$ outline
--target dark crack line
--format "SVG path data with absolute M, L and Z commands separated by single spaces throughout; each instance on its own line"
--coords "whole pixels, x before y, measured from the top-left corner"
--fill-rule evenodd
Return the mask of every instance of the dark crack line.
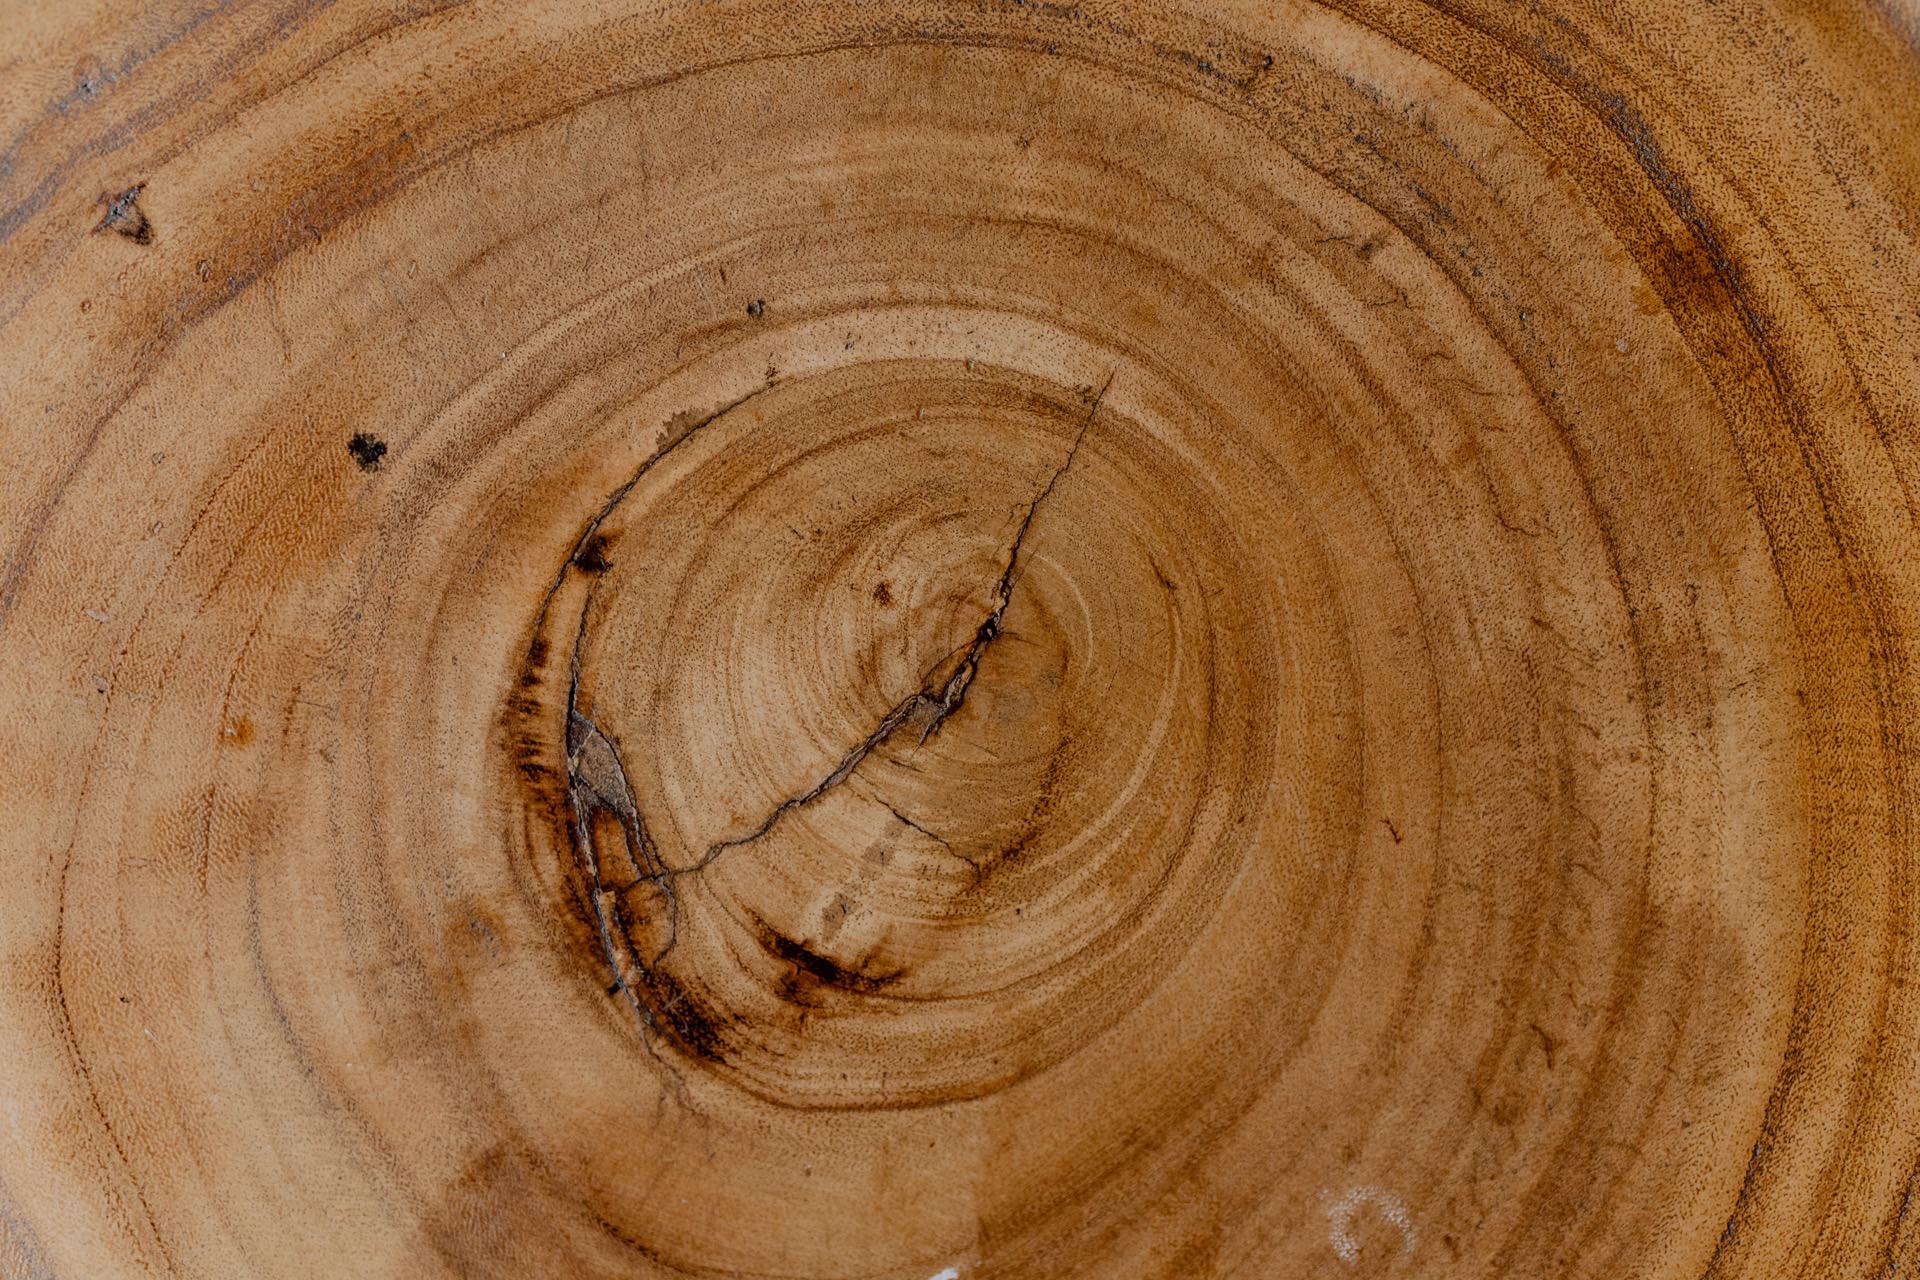
M 668 874 L 675 877 L 701 872 L 724 853 L 763 838 L 790 812 L 810 804 L 849 776 L 872 751 L 894 733 L 918 709 L 925 693 L 917 692 L 891 710 L 874 732 L 845 754 L 833 770 L 806 791 L 781 802 L 755 827 L 745 834 L 713 843 L 690 867 L 674 869 Z
M 596 928 L 616 992 L 633 1008 L 647 1052 L 671 1071 L 679 1090 L 685 1084 L 652 1043 L 663 1034 L 654 1010 L 638 996 L 623 957 L 630 948 L 618 943 L 607 902 L 646 883 L 663 895 L 668 939 L 650 961 L 633 960 L 640 974 L 650 977 L 678 943 L 679 905 L 676 880 L 703 871 L 726 853 L 764 838 L 789 814 L 812 803 L 847 779 L 875 749 L 916 716 L 927 717 L 917 744 L 922 746 L 961 706 L 988 649 L 999 636 L 1020 577 L 1026 543 L 1041 508 L 1074 463 L 1115 376 L 1112 371 L 1094 398 L 1065 458 L 1027 508 L 1011 542 L 1006 566 L 995 584 L 992 609 L 968 642 L 941 658 L 913 693 L 894 706 L 871 734 L 844 754 L 832 770 L 805 791 L 782 801 L 751 831 L 713 843 L 691 866 L 670 869 L 651 840 L 614 742 L 577 708 L 587 625 L 595 594 L 591 586 L 583 603 L 571 655 L 566 710 L 567 780 L 575 846 L 593 906 Z M 769 388 L 764 385 L 728 403 L 683 429 L 645 461 L 609 498 L 580 534 L 540 604 L 534 634 L 543 635 L 552 604 L 584 549 L 616 508 L 653 467 L 700 430 Z M 610 888 L 602 876 L 592 829 L 593 818 L 604 810 L 619 820 L 636 879 L 622 889 Z M 902 823 L 951 849 L 949 842 L 882 799 L 881 803 Z M 928 686 L 958 654 L 960 661 L 935 695 Z
M 589 719 L 569 709 L 567 745 L 568 802 L 573 820 L 574 847 L 593 907 L 595 928 L 614 983 L 609 992 L 621 996 L 633 1011 L 643 1029 L 642 1042 L 650 1056 L 670 1070 L 677 1091 L 684 1096 L 685 1082 L 654 1046 L 661 1032 L 655 1012 L 636 993 L 627 957 L 632 948 L 630 937 L 624 947 L 615 937 L 614 918 L 621 896 L 643 882 L 655 885 L 666 899 L 669 940 L 661 952 L 662 957 L 677 939 L 678 897 L 660 867 L 615 743 Z M 611 813 L 620 822 L 626 854 L 637 879 L 623 888 L 612 887 L 603 873 L 593 832 L 593 819 L 601 812 Z M 633 965 L 645 976 L 658 961 L 641 963 L 634 957 Z
M 677 1090 L 684 1095 L 685 1082 L 653 1045 L 662 1032 L 652 1009 L 636 994 L 621 944 L 616 941 L 608 902 L 642 883 L 653 883 L 665 899 L 669 939 L 651 963 L 637 965 L 646 975 L 677 943 L 679 907 L 676 889 L 652 844 L 615 745 L 593 722 L 577 711 L 587 627 L 595 595 L 591 586 L 582 605 L 570 659 L 563 739 L 566 749 L 567 794 L 575 854 L 592 907 L 596 932 L 617 993 L 630 1005 L 642 1028 L 642 1042 L 650 1056 L 667 1068 Z M 584 550 L 608 518 L 654 467 L 708 426 L 771 388 L 772 382 L 754 388 L 678 429 L 641 463 L 627 480 L 614 490 L 581 531 L 542 598 L 534 619 L 535 646 L 545 634 L 553 604 Z M 624 890 L 611 887 L 603 877 L 592 831 L 593 818 L 602 811 L 612 813 L 621 823 L 627 855 L 637 879 Z M 584 762 L 591 749 L 595 764 Z
M 893 817 L 906 826 L 932 839 L 948 849 L 952 847 L 949 841 L 912 818 L 890 803 L 883 800 L 879 801 L 886 807 Z
M 657 882 L 666 868 L 651 838 L 622 764 L 618 747 L 593 721 L 575 711 L 569 714 L 569 732 L 567 765 L 570 788 L 583 794 L 590 811 L 603 810 L 610 812 L 620 821 L 635 882 L 623 888 L 622 893 L 643 881 Z
M 582 803 L 579 788 L 570 788 L 569 794 L 574 810 L 574 830 L 575 844 L 587 878 L 587 889 L 595 917 L 595 923 L 605 958 L 613 977 L 612 994 L 619 994 L 630 1007 L 643 1029 L 641 1041 L 648 1054 L 668 1072 L 678 1092 L 684 1097 L 685 1083 L 674 1066 L 661 1056 L 654 1043 L 661 1033 L 653 1011 L 637 996 L 622 958 L 623 950 L 615 940 L 607 899 L 615 894 L 601 882 L 591 829 L 591 808 Z
M 1114 375 L 1111 371 L 1096 396 L 1064 460 L 1029 506 L 1013 539 L 1007 565 L 996 585 L 993 609 L 977 631 L 961 663 L 934 704 L 934 713 L 922 731 L 919 742 L 923 745 L 962 704 L 987 649 L 1001 633 L 1002 623 L 1018 581 L 1018 571 L 1025 542 L 1040 508 L 1072 465 L 1097 415 Z
M 1039 510 L 1072 465 L 1114 379 L 1111 371 L 1097 394 L 1064 460 L 1028 507 L 1013 538 L 1007 564 L 996 583 L 993 608 L 968 643 L 959 650 L 962 659 L 937 696 L 928 691 L 928 682 L 954 655 L 943 658 L 916 691 L 893 707 L 869 736 L 846 753 L 832 771 L 803 792 L 782 801 L 758 825 L 746 833 L 714 843 L 689 867 L 669 870 L 670 878 L 699 873 L 727 852 L 765 838 L 788 814 L 811 804 L 851 775 L 869 754 L 917 715 L 931 712 L 918 740 L 922 745 L 960 707 L 988 648 L 999 635 L 1018 580 L 1023 551 Z
M 612 492 L 595 515 L 583 528 L 543 596 L 535 616 L 533 633 L 536 638 L 544 634 L 546 622 L 554 601 L 582 552 L 603 524 L 650 471 L 684 444 L 713 423 L 774 387 L 777 383 L 767 382 L 718 407 L 702 417 L 675 431 L 671 439 L 659 447 L 642 462 L 630 477 Z M 576 646 L 575 683 L 570 690 L 568 711 L 573 711 L 572 696 L 577 690 L 578 663 Z

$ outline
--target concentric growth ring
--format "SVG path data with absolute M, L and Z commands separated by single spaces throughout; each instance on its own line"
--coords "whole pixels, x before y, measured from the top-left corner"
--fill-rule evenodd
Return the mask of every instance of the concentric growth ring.
M 1378 1276 L 1895 1277 L 1920 1264 L 1920 985 L 1913 981 L 1920 493 L 1920 58 L 1898 7 L 1747 4 L 717 3 L 660 6 L 28 16 L 0 168 L 0 762 L 10 880 L 0 950 L 0 1276 L 604 1276 L 889 1280 Z

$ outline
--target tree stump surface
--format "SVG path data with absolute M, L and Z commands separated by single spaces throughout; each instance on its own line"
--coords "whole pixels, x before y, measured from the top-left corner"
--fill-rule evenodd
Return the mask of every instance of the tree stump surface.
M 1343 1277 L 1896 1280 L 1920 1261 L 1920 12 L 1910 0 L 1215 0 L 847 0 L 458 4 L 0 4 L 0 1277 L 687 1277 L 702 1280 L 1092 1280 Z

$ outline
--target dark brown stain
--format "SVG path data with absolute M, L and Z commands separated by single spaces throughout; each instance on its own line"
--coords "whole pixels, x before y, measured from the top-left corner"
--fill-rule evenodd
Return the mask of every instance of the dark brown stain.
M 905 976 L 904 968 L 877 973 L 871 971 L 872 956 L 862 960 L 857 967 L 849 967 L 815 950 L 807 944 L 788 937 L 762 919 L 754 916 L 754 931 L 761 948 L 789 967 L 778 988 L 779 996 L 789 1003 L 810 1007 L 818 1006 L 823 990 L 834 990 L 857 995 L 876 995 Z
M 871 594 L 874 601 L 883 607 L 891 607 L 894 603 L 894 597 L 887 582 L 883 581 L 874 586 Z
M 551 1197 L 536 1161 L 509 1143 L 495 1143 L 472 1158 L 444 1187 L 422 1222 L 425 1243 L 448 1274 L 479 1277 L 502 1277 L 552 1272 L 557 1260 L 578 1264 L 578 1251 L 551 1212 Z
M 1530 1022 L 1529 1026 L 1540 1042 L 1548 1070 L 1553 1070 L 1555 1065 L 1557 1042 L 1538 1022 Z
M 649 967 L 640 967 L 630 989 L 649 1013 L 655 1032 L 683 1053 L 716 1065 L 726 1063 L 727 1047 L 721 1019 L 712 1014 L 659 963 Z

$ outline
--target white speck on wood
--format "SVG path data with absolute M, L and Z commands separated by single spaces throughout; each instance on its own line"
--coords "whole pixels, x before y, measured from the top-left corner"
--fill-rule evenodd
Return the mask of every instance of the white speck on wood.
M 1413 1252 L 1417 1238 L 1417 1231 L 1402 1200 L 1394 1194 L 1375 1187 L 1359 1187 L 1347 1191 L 1328 1211 L 1330 1244 L 1342 1261 L 1352 1265 L 1358 1261 L 1361 1246 L 1353 1231 L 1356 1216 L 1361 1206 L 1370 1205 L 1398 1229 L 1401 1235 L 1403 1252 L 1409 1255 Z

